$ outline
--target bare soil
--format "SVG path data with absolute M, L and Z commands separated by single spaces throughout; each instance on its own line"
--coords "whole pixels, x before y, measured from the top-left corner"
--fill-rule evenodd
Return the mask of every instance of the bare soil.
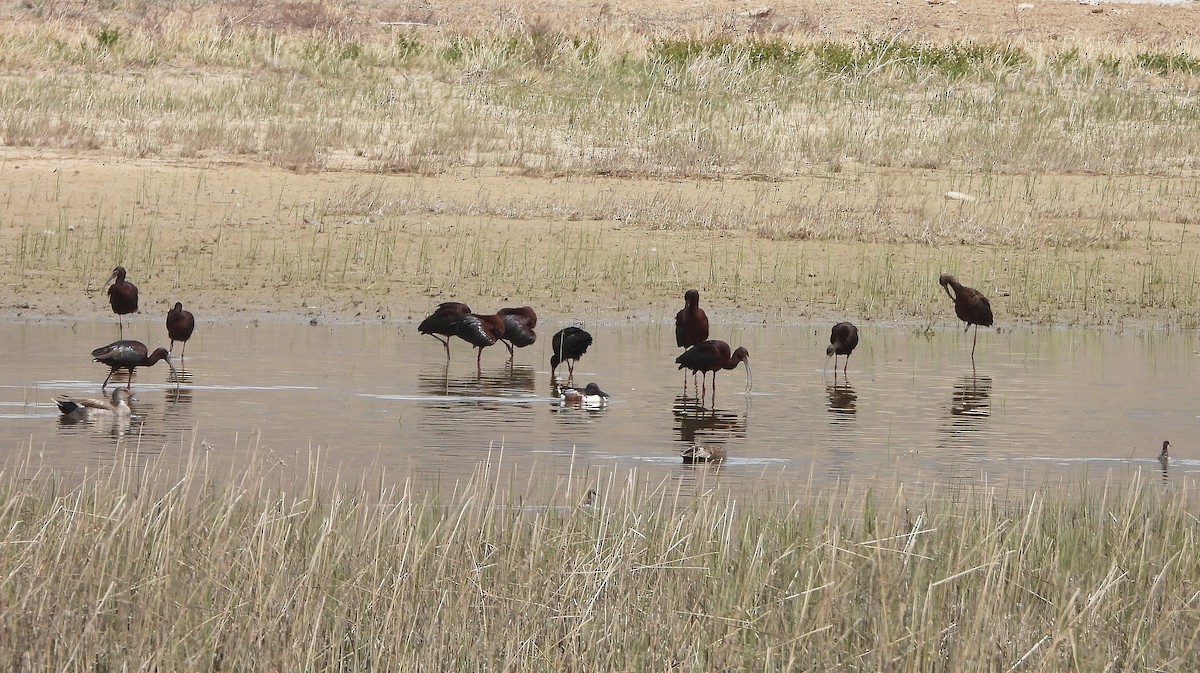
M 952 270 L 969 283 L 976 262 L 997 270 L 974 283 L 995 297 L 999 319 L 1096 324 L 1175 321 L 1171 299 L 1146 300 L 1145 286 L 1162 258 L 1176 259 L 1181 269 L 1197 256 L 1197 240 L 1185 222 L 1149 224 L 1143 240 L 1104 250 L 1028 250 L 973 246 L 965 239 L 945 248 L 915 244 L 781 240 L 732 229 L 684 230 L 629 224 L 616 217 L 581 216 L 595 200 L 654 200 L 667 189 L 697 200 L 718 192 L 730 201 L 762 191 L 753 181 L 675 183 L 651 178 L 551 178 L 463 168 L 432 177 L 333 171 L 298 173 L 230 157 L 207 157 L 202 161 L 124 157 L 104 152 L 0 147 L 0 197 L 5 201 L 0 247 L 5 252 L 0 313 L 26 320 L 92 318 L 110 315 L 101 284 L 118 261 L 142 289 L 142 313 L 155 316 L 178 300 L 208 319 L 271 315 L 338 320 L 417 319 L 439 300 L 462 299 L 483 312 L 514 303 L 574 315 L 621 319 L 661 318 L 674 312 L 684 288 L 694 286 L 735 314 L 767 320 L 800 320 L 853 314 L 867 319 L 929 321 L 945 317 L 935 280 L 940 270 Z M 432 30 L 480 29 L 497 22 L 543 20 L 585 27 L 591 22 L 688 34 L 707 30 L 800 31 L 837 38 L 862 34 L 901 35 L 910 40 L 1011 40 L 1051 46 L 1066 44 L 1172 48 L 1189 43 L 1200 33 L 1200 12 L 1191 7 L 1034 1 L 1031 8 L 986 0 L 867 2 L 852 1 L 747 3 L 717 0 L 636 2 L 442 3 L 378 3 L 361 20 L 424 23 Z M 1049 280 L 1044 302 L 1004 306 L 1016 277 L 1047 265 L 1091 265 L 1100 294 L 1057 292 Z M 917 195 L 931 204 L 956 187 L 953 176 L 929 170 L 895 171 L 897 201 Z M 800 176 L 771 185 L 776 198 L 787 199 L 828 178 Z M 1080 220 L 1088 219 L 1088 181 L 1102 182 L 1105 176 L 1055 176 L 1075 182 Z M 907 298 L 850 296 L 873 281 L 884 295 L 919 286 L 920 291 Z M 547 212 L 529 204 L 557 204 Z

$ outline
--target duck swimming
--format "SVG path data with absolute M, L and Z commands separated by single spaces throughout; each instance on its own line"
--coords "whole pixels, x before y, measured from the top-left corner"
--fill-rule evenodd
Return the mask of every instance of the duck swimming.
M 115 388 L 110 398 L 59 397 L 54 400 L 64 418 L 72 420 L 93 420 L 119 418 L 128 419 L 131 415 L 131 409 L 129 405 L 131 394 L 127 389 Z
M 599 388 L 597 384 L 593 382 L 586 385 L 583 390 L 567 387 L 561 389 L 560 394 L 560 400 L 566 403 L 592 405 L 603 405 L 607 403 L 610 396 Z
M 693 444 L 680 453 L 685 464 L 703 463 L 710 462 L 723 462 L 727 456 L 726 450 L 723 446 L 717 445 L 709 445 Z

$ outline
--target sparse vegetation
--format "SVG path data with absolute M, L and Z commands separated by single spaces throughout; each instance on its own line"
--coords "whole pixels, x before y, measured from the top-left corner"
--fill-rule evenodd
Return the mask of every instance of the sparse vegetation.
M 552 671 L 758 668 L 764 670 L 1016 670 L 1191 669 L 1200 664 L 1194 610 L 1200 551 L 1193 490 L 1162 491 L 1136 480 L 1125 488 L 1071 483 L 1049 495 L 963 491 L 908 497 L 897 484 L 858 486 L 850 491 L 790 493 L 777 486 L 740 500 L 713 488 L 690 497 L 672 483 L 646 484 L 625 475 L 594 473 L 542 488 L 483 466 L 473 480 L 441 495 L 423 495 L 386 483 L 335 484 L 316 458 L 297 457 L 295 469 L 262 460 L 233 476 L 195 456 L 175 468 L 123 459 L 80 480 L 15 464 L 0 474 L 1 656 L 15 669 L 112 669 L 136 662 L 173 670 L 218 669 L 399 670 L 417 667 Z M 584 503 L 589 488 L 599 491 L 593 504 Z

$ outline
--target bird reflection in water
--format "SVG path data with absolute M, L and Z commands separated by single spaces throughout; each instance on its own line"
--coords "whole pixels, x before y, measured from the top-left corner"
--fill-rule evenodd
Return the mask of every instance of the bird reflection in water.
M 746 437 L 748 409 L 746 415 L 723 409 L 705 407 L 699 398 L 682 395 L 676 397 L 672 409 L 680 442 L 689 446 L 695 444 L 721 444 L 732 438 L 742 438 Z
M 532 393 L 536 388 L 536 373 L 532 366 L 510 363 L 499 368 L 452 376 L 448 365 L 422 371 L 418 375 L 418 388 L 422 393 L 434 396 L 459 397 L 503 397 L 518 393 Z
M 848 379 L 844 377 L 839 381 L 836 371 L 832 383 L 825 386 L 829 402 L 828 407 L 831 422 L 835 425 L 843 424 L 854 419 L 856 414 L 857 400 L 857 394 Z
M 990 398 L 992 387 L 991 377 L 971 375 L 962 376 L 954 385 L 951 402 L 946 419 L 948 423 L 942 429 L 943 433 L 956 440 L 963 440 L 969 435 L 982 429 L 990 416 Z

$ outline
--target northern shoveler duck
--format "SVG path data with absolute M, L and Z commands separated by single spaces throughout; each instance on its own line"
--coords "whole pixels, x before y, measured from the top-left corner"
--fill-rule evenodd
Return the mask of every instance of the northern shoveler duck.
M 599 388 L 597 384 L 593 382 L 586 385 L 583 390 L 568 387 L 560 390 L 560 400 L 566 403 L 592 405 L 602 405 L 607 403 L 610 396 Z

